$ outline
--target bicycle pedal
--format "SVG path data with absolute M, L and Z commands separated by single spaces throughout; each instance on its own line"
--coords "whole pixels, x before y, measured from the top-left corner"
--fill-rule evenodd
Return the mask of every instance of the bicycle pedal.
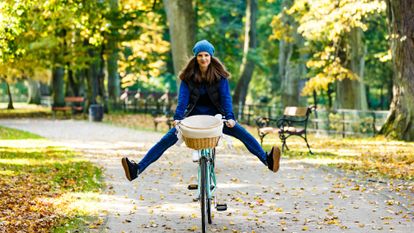
M 189 184 L 188 186 L 188 190 L 194 190 L 198 189 L 198 184 Z
M 217 204 L 216 206 L 216 210 L 219 211 L 226 211 L 227 209 L 227 204 Z

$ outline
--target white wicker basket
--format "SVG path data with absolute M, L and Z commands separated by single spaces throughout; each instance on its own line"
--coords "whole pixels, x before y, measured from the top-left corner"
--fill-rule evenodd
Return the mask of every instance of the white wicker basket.
M 190 148 L 199 150 L 201 149 L 212 148 L 216 147 L 220 137 L 222 134 L 223 124 L 221 119 L 212 116 L 206 115 L 194 115 L 196 116 L 191 116 L 182 120 L 179 126 L 184 141 L 186 145 Z

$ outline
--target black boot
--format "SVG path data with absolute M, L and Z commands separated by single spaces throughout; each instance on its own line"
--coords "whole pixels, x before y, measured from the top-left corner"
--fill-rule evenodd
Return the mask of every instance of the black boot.
M 271 171 L 276 172 L 279 170 L 279 166 L 281 154 L 279 149 L 277 146 L 273 146 L 270 152 L 270 153 L 267 154 L 267 163 L 268 167 Z
M 138 166 L 134 161 L 130 161 L 128 158 L 124 157 L 121 161 L 122 161 L 122 165 L 124 169 L 126 177 L 130 181 L 134 180 L 138 175 Z

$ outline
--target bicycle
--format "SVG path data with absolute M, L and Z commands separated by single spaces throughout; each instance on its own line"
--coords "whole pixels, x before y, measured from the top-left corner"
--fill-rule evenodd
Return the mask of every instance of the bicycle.
M 198 163 L 198 184 L 190 184 L 188 187 L 189 190 L 198 190 L 197 197 L 200 203 L 201 215 L 201 227 L 203 233 L 206 232 L 207 224 L 211 224 L 212 222 L 211 208 L 212 202 L 214 199 L 214 204 L 217 211 L 223 211 L 227 210 L 227 204 L 219 204 L 216 197 L 215 192 L 217 189 L 217 182 L 215 172 L 215 146 L 211 148 L 204 148 L 195 150 L 195 153 L 193 157 L 193 162 Z M 224 123 L 226 120 L 220 120 Z
M 207 221 L 210 225 L 212 223 L 211 208 L 213 197 L 214 201 L 215 207 L 217 211 L 223 211 L 227 210 L 227 204 L 219 204 L 215 195 L 214 194 L 217 189 L 217 182 L 214 167 L 215 169 L 215 148 L 210 149 L 205 149 L 197 150 L 198 160 L 193 159 L 193 162 L 197 162 L 199 164 L 198 169 L 198 184 L 194 185 L 189 185 L 188 189 L 192 190 L 197 189 L 198 193 L 197 195 L 200 202 L 201 212 L 202 232 L 206 232 Z

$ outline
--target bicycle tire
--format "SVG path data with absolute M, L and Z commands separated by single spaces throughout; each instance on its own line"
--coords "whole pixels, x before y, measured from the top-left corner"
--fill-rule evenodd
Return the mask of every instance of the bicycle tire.
M 200 173 L 201 179 L 200 196 L 201 212 L 202 232 L 204 233 L 206 232 L 206 228 L 207 216 L 208 215 L 207 210 L 208 199 L 206 186 L 207 188 L 207 181 L 206 177 L 207 171 L 207 161 L 205 157 L 201 157 L 200 160 Z
M 211 212 L 211 199 L 209 198 L 207 198 L 207 204 L 206 208 L 207 206 L 207 211 L 208 223 L 210 224 L 212 223 Z
M 207 198 L 207 209 L 208 223 L 211 224 L 212 224 L 211 207 L 211 199 L 209 198 Z M 212 155 L 212 161 L 210 165 L 211 167 L 212 165 L 214 170 L 215 160 L 215 149 L 214 147 L 211 151 Z M 210 178 L 210 187 L 212 183 L 211 176 L 209 176 Z M 211 171 L 206 171 L 209 172 Z M 210 189 L 211 191 L 211 186 Z

